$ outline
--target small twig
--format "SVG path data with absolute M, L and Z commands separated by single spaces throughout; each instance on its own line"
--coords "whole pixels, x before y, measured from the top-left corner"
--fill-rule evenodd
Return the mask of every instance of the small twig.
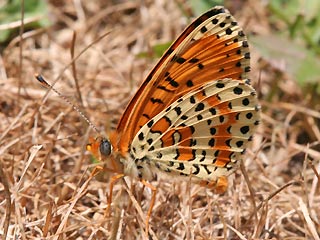
M 319 173 L 312 162 L 313 161 L 309 161 L 308 163 L 311 168 L 318 179 L 318 184 L 320 181 L 320 177 Z
M 9 184 L 7 180 L 7 178 L 3 170 L 3 166 L 1 160 L 0 161 L 0 183 L 1 181 L 4 187 L 4 191 L 6 202 L 6 213 L 4 225 L 3 234 L 3 239 L 7 239 L 7 235 L 10 222 L 11 212 L 11 196 L 9 188 Z
M 282 186 L 270 194 L 266 199 L 262 200 L 260 204 L 257 206 L 256 211 L 259 211 L 260 209 L 264 204 L 265 203 L 269 201 L 275 196 L 286 188 L 292 185 L 296 184 L 300 184 L 303 182 L 300 180 L 294 180 L 292 181 L 291 181 Z M 246 221 L 247 223 L 251 221 L 252 217 L 256 214 L 254 213 L 253 212 L 247 221 Z
M 257 208 L 255 200 L 255 193 L 250 182 L 247 172 L 244 165 L 242 161 L 240 163 L 240 168 L 243 175 L 246 183 L 248 187 L 250 195 L 250 197 L 253 207 L 254 211 L 253 211 L 255 218 L 256 222 L 258 219 L 257 212 Z
M 78 82 L 76 66 L 75 61 L 73 61 L 71 67 L 72 67 L 72 71 L 75 83 L 77 93 L 79 101 L 80 101 L 81 107 L 83 107 L 83 103 L 82 96 L 80 91 L 79 82 Z M 76 38 L 77 36 L 75 31 L 74 30 L 73 34 L 71 46 L 70 50 L 71 54 L 71 59 L 74 59 L 75 46 Z
M 23 60 L 23 53 L 22 55 L 23 49 L 23 35 L 22 37 L 24 30 L 24 0 L 21 0 L 20 5 L 21 9 L 20 14 L 21 12 L 21 23 L 19 33 L 20 40 L 19 49 L 19 75 L 18 80 L 19 78 L 18 89 L 18 97 L 17 104 L 20 105 L 20 99 L 22 84 L 22 78 Z
M 107 32 L 103 34 L 102 35 L 92 42 L 87 46 L 77 55 L 64 67 L 60 73 L 52 83 L 52 88 L 56 83 L 62 76 L 67 69 L 77 60 L 91 47 L 102 39 L 110 33 L 111 32 Z M 49 94 L 50 90 L 48 89 L 47 93 L 44 96 L 42 100 L 44 101 L 48 94 Z

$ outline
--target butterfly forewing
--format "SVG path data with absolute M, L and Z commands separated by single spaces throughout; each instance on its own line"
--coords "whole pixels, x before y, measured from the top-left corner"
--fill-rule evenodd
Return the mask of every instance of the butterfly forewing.
M 167 51 L 156 66 L 151 72 L 129 104 L 119 123 L 116 131 L 111 139 L 115 150 L 123 156 L 127 155 L 133 138 L 137 135 L 138 131 L 164 109 L 168 107 L 179 98 L 209 82 L 219 79 L 229 78 L 242 80 L 247 78 L 247 73 L 250 69 L 249 64 L 250 55 L 246 38 L 238 24 L 228 11 L 221 7 L 215 7 L 195 20 L 182 34 Z M 163 123 L 161 131 L 163 131 L 170 125 Z

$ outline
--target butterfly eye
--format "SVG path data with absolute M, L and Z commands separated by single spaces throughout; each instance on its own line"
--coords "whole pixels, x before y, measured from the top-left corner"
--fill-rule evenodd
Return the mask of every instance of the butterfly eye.
M 104 156 L 109 156 L 111 153 L 111 149 L 112 147 L 110 143 L 107 139 L 102 139 L 104 140 L 101 140 L 99 147 L 100 153 Z

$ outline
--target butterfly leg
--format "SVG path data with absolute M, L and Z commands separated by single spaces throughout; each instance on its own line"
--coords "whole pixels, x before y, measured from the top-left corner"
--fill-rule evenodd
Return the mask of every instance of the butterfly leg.
M 110 181 L 109 194 L 107 201 L 107 207 L 105 211 L 105 216 L 109 216 L 110 214 L 110 210 L 112 201 L 113 193 L 113 189 L 114 185 L 117 181 L 125 176 L 124 174 L 119 174 L 112 176 L 112 177 Z
M 149 225 L 149 221 L 152 211 L 153 208 L 155 203 L 156 195 L 157 190 L 156 187 L 155 187 L 148 182 L 144 180 L 141 180 L 141 183 L 145 186 L 151 189 L 152 193 L 151 201 L 150 204 L 146 218 L 146 223 L 145 221 L 146 229 L 146 234 L 148 237 Z
M 100 166 L 96 166 L 92 171 L 90 175 L 90 179 L 91 178 L 95 176 L 103 170 L 104 169 Z
M 200 182 L 200 185 L 203 186 L 214 189 L 217 192 L 215 193 L 221 194 L 225 193 L 228 187 L 228 180 L 226 176 L 219 176 L 217 180 L 208 182 L 209 181 L 204 181 L 204 180 Z
M 228 180 L 226 176 L 222 176 L 218 178 L 216 182 L 215 189 L 218 194 L 220 194 L 225 193 L 228 187 Z

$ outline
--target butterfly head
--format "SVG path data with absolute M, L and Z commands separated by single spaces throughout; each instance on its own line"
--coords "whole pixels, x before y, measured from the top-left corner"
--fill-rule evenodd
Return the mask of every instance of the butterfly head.
M 95 138 L 90 138 L 89 142 L 86 146 L 87 151 L 88 151 L 96 158 L 100 160 L 102 160 L 111 155 L 112 151 L 112 146 L 109 140 L 103 137 L 99 137 Z

